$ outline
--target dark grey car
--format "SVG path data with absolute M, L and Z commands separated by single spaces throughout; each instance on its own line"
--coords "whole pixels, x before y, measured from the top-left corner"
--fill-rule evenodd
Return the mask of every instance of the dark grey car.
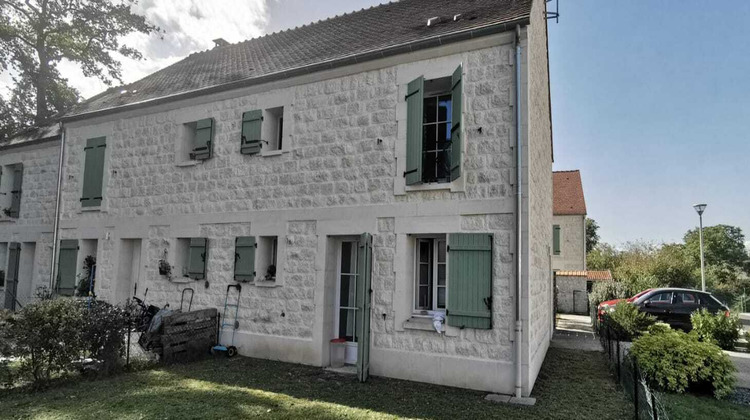
M 694 312 L 704 308 L 713 313 L 723 312 L 728 313 L 729 309 L 710 293 L 691 289 L 673 288 L 661 288 L 652 290 L 641 296 L 633 302 L 641 311 L 655 316 L 658 320 L 669 324 L 672 328 L 690 331 L 692 327 L 690 315 Z

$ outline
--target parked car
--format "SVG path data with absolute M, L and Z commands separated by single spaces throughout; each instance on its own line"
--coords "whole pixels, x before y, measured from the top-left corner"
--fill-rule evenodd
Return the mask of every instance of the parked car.
M 709 293 L 696 290 L 679 288 L 658 288 L 656 289 L 648 289 L 624 301 L 636 305 L 640 311 L 653 315 L 660 321 L 668 324 L 673 328 L 688 331 L 692 330 L 691 313 L 704 308 L 713 314 L 722 312 L 729 317 L 729 308 Z M 600 321 L 602 315 L 613 310 L 616 304 L 624 299 L 602 302 L 597 309 Z

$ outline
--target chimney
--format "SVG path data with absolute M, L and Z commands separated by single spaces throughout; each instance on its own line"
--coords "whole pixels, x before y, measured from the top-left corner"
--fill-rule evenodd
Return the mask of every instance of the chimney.
M 225 40 L 222 38 L 218 38 L 213 40 L 214 44 L 215 42 L 215 48 L 229 45 L 229 43 Z

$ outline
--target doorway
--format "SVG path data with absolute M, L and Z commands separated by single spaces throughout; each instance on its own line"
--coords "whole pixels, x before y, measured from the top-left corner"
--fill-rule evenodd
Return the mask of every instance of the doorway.
M 336 338 L 346 338 L 345 364 L 357 364 L 358 344 L 359 338 L 357 334 L 357 289 L 358 255 L 359 243 L 355 240 L 345 240 L 338 243 L 337 286 L 335 324 Z
M 140 268 L 142 239 L 123 239 L 120 243 L 120 247 L 118 259 L 118 267 L 115 291 L 112 303 L 119 304 L 125 303 L 128 299 L 133 297 L 136 293 L 136 289 L 140 273 Z

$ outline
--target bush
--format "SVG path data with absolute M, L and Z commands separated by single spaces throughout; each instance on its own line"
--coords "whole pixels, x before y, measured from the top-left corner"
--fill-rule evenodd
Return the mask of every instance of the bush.
M 694 312 L 691 316 L 691 321 L 694 331 L 702 341 L 709 341 L 714 342 L 719 345 L 722 349 L 731 350 L 734 348 L 734 343 L 740 338 L 741 325 L 739 318 L 735 315 L 726 316 L 722 313 L 712 314 L 705 309 Z
M 644 333 L 651 326 L 656 322 L 656 318 L 646 313 L 640 311 L 635 305 L 625 302 L 620 302 L 614 307 L 613 311 L 608 313 L 605 318 L 605 325 L 610 327 L 617 336 L 622 340 L 627 341 L 631 341 Z
M 2 358 L 11 356 L 13 352 L 13 342 L 11 339 L 10 327 L 12 318 L 12 312 L 0 308 L 0 388 L 5 384 L 10 384 L 12 381 L 12 376 L 8 360 Z
M 110 372 L 118 367 L 125 350 L 124 338 L 127 330 L 127 317 L 124 309 L 102 301 L 92 300 L 90 307 L 86 304 L 83 316 L 84 324 L 82 335 L 85 351 L 89 357 L 100 362 L 104 373 Z
M 732 392 L 735 379 L 734 375 L 735 369 L 730 359 L 719 347 L 712 343 L 700 341 L 697 334 L 666 329 L 660 325 L 650 327 L 648 333 L 635 340 L 630 350 L 630 354 L 636 361 L 643 375 L 651 385 L 667 391 L 682 393 L 689 389 L 699 391 L 709 387 L 716 398 L 723 398 Z
M 599 304 L 602 302 L 614 299 L 625 299 L 630 297 L 634 294 L 629 286 L 624 283 L 618 282 L 595 282 L 589 295 L 590 308 L 595 311 Z

